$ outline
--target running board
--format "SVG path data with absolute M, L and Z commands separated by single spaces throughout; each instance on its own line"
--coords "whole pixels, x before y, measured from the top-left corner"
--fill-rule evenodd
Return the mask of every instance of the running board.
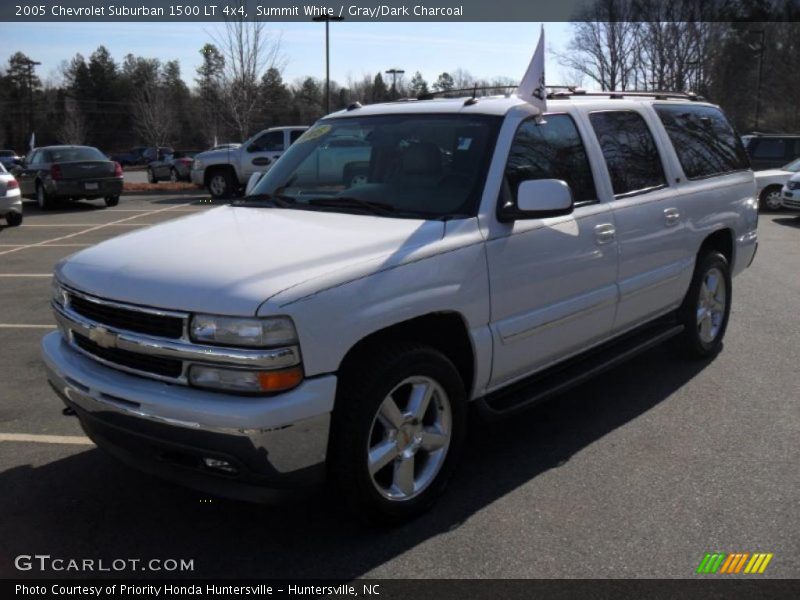
M 525 379 L 475 401 L 475 407 L 482 416 L 497 418 L 514 414 L 582 383 L 605 371 L 617 366 L 638 354 L 650 349 L 679 334 L 684 330 L 684 326 L 676 324 L 673 319 L 659 320 L 639 328 L 617 339 L 608 342 Z

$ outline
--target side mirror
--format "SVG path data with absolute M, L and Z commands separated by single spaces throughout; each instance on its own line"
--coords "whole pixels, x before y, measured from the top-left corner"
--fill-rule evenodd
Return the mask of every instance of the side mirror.
M 262 177 L 264 173 L 260 172 L 255 172 L 251 174 L 251 175 L 246 186 L 245 192 L 245 196 L 250 195 Z
M 521 219 L 535 219 L 567 215 L 573 213 L 574 203 L 571 190 L 566 181 L 554 179 L 524 180 L 517 190 L 517 204 L 508 203 L 498 209 L 498 217 L 501 222 L 509 222 Z

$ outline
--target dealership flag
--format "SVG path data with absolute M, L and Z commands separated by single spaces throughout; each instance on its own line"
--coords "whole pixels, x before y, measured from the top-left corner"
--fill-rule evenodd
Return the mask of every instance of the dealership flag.
M 516 92 L 517 96 L 539 109 L 542 113 L 546 111 L 546 95 L 544 61 L 544 29 L 542 25 L 540 37 L 534 54 L 526 72 Z
M 33 150 L 35 147 L 35 133 L 33 133 L 31 134 L 30 143 L 30 150 Z

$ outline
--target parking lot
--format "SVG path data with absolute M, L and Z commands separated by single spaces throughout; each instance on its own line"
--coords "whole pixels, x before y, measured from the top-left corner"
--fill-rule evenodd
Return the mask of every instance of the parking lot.
M 472 422 L 466 458 L 444 499 L 428 514 L 406 526 L 386 531 L 366 529 L 345 517 L 325 492 L 290 506 L 265 507 L 209 498 L 133 471 L 99 451 L 83 435 L 76 419 L 61 415 L 61 404 L 46 383 L 38 349 L 39 339 L 54 328 L 49 309 L 50 275 L 56 261 L 91 244 L 214 207 L 204 196 L 125 196 L 117 208 L 101 209 L 87 202 L 44 214 L 26 201 L 24 226 L 0 229 L 0 366 L 0 577 L 32 576 L 14 569 L 13 556 L 38 553 L 67 558 L 159 558 L 194 559 L 194 577 L 377 577 L 406 578 L 691 577 L 706 552 L 769 552 L 775 555 L 763 577 L 800 578 L 800 367 L 800 219 L 786 214 L 762 215 L 759 230 L 760 247 L 754 266 L 734 281 L 733 310 L 723 353 L 709 363 L 692 363 L 675 359 L 668 348 L 659 348 L 509 422 L 489 425 Z

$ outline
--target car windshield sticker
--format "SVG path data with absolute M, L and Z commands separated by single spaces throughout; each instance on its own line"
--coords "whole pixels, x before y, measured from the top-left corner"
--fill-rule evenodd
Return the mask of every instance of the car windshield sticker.
M 457 150 L 465 151 L 469 150 L 470 146 L 471 146 L 472 138 L 459 137 L 458 139 Z
M 301 143 L 313 140 L 326 134 L 331 130 L 331 125 L 320 125 L 309 130 L 300 137 L 295 143 Z

